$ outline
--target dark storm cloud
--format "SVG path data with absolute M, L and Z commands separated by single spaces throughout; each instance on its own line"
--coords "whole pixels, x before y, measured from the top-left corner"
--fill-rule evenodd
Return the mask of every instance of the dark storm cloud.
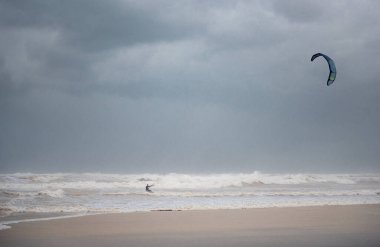
M 43 0 L 39 1 L 2 1 L 1 6 L 1 14 L 0 21 L 3 27 L 8 28 L 43 28 L 60 31 L 62 40 L 70 45 L 78 46 L 78 49 L 94 51 L 98 52 L 104 49 L 111 49 L 118 46 L 123 46 L 132 45 L 141 42 L 150 42 L 160 40 L 171 40 L 186 35 L 187 31 L 185 26 L 179 26 L 175 23 L 166 21 L 161 17 L 160 9 L 149 8 L 149 4 L 142 6 L 137 2 L 129 1 L 58 1 L 60 0 L 46 1 Z M 169 11 L 169 9 L 163 8 L 161 11 Z
M 0 4 L 0 115 L 0 164 L 4 171 L 97 171 L 224 171 L 228 170 L 323 171 L 378 170 L 380 138 L 379 81 L 380 21 L 377 12 L 379 1 L 135 1 L 8 1 L 2 0 Z M 326 62 L 322 58 L 310 63 L 310 56 L 316 52 L 323 52 L 335 59 L 338 71 L 337 81 L 330 87 L 325 86 L 328 74 Z
M 284 1 L 278 0 L 273 2 L 273 6 L 275 11 L 282 15 L 286 18 L 291 21 L 298 22 L 310 22 L 320 20 L 324 17 L 324 14 L 331 14 L 329 8 L 322 7 L 327 3 L 322 1 L 308 1 L 296 0 Z

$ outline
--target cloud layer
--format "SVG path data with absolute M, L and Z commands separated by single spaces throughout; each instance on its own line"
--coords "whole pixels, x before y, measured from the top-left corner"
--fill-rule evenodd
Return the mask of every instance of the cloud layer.
M 380 152 L 380 88 L 379 84 L 380 18 L 376 10 L 380 7 L 378 1 L 171 1 L 4 1 L 0 2 L 0 171 L 70 171 L 153 172 L 182 171 L 205 172 L 240 171 L 379 171 Z M 325 86 L 328 74 L 326 62 L 319 58 L 311 63 L 310 56 L 317 52 L 326 53 L 335 60 L 338 72 L 336 82 L 330 87 Z

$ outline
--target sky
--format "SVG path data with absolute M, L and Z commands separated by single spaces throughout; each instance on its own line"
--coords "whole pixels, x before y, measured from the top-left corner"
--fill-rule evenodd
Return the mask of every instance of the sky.
M 280 0 L 245 1 L 171 0 L 162 1 L 126 0 L 105 1 L 101 0 L 0 0 L 0 173 L 19 172 L 115 172 L 132 173 L 145 172 L 156 173 L 179 172 L 205 173 L 214 172 L 380 172 L 380 7 L 380 1 Z M 327 88 L 328 66 L 322 57 L 310 62 L 311 55 L 320 51 L 335 60 L 337 71 L 336 82 Z

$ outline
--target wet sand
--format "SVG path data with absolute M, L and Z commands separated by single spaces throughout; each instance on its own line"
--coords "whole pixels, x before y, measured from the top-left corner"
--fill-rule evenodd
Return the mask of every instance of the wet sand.
M 140 213 L 107 214 L 34 222 L 28 222 L 13 224 L 11 229 L 0 231 L 0 245 L 4 247 L 46 246 L 79 246 L 86 247 L 137 246 L 141 247 L 148 246 L 156 247 L 187 246 L 195 247 L 206 246 L 279 246 L 283 247 L 312 246 L 380 246 L 380 205 L 356 205 L 354 206 L 331 206 L 309 207 L 250 209 L 223 210 L 181 211 L 161 211 Z

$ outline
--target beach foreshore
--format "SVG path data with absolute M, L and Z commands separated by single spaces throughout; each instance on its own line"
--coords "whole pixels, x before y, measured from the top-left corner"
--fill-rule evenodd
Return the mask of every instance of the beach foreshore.
M 380 205 L 325 206 L 278 208 L 183 211 L 163 211 L 128 213 L 119 213 L 66 218 L 43 221 L 24 222 L 12 225 L 10 229 L 0 230 L 0 245 L 4 247 L 45 246 L 80 246 L 84 247 L 117 246 L 153 246 L 157 247 L 174 246 L 277 246 L 285 247 L 314 246 L 380 246 Z

